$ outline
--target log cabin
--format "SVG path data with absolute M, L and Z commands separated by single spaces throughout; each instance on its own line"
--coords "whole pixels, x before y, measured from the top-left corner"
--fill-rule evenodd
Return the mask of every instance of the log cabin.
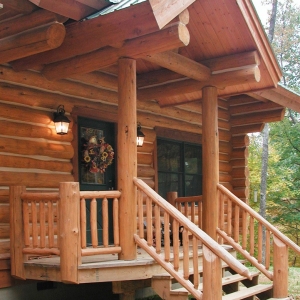
M 248 133 L 261 131 L 265 123 L 283 120 L 286 107 L 300 112 L 300 96 L 279 85 L 282 74 L 251 0 L 174 0 L 120 1 L 116 3 L 102 0 L 1 0 L 0 19 L 0 144 L 0 299 L 41 299 L 33 290 L 37 284 L 56 283 L 63 287 L 56 293 L 47 289 L 48 298 L 63 299 L 72 294 L 70 287 L 83 287 L 85 300 L 94 293 L 107 293 L 107 288 L 122 300 L 134 299 L 138 290 L 149 287 L 163 299 L 186 299 L 190 293 L 196 299 L 288 298 L 288 248 L 300 254 L 299 247 L 249 207 Z M 65 116 L 70 122 L 67 134 L 56 134 L 53 116 Z M 259 273 L 271 280 L 266 286 L 258 284 Z M 144 145 L 137 147 L 137 131 L 144 134 Z M 266 258 L 262 259 L 263 231 L 266 235 Z M 244 262 L 252 264 L 258 270 L 251 273 Z

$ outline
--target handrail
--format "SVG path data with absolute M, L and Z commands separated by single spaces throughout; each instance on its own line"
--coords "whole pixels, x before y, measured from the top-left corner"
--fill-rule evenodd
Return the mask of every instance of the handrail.
M 188 264 L 189 254 L 189 242 L 188 233 L 192 234 L 193 240 L 193 247 L 194 257 L 197 256 L 194 260 L 193 266 L 197 269 L 198 267 L 198 261 L 195 261 L 198 257 L 198 242 L 201 241 L 209 250 L 226 263 L 234 270 L 241 275 L 251 279 L 252 277 L 247 267 L 246 267 L 237 260 L 215 241 L 180 212 L 175 207 L 169 203 L 159 195 L 145 183 L 141 179 L 135 178 L 133 180 L 138 189 L 138 214 L 139 236 L 142 240 L 144 237 L 144 228 L 142 219 L 143 213 L 142 205 L 143 203 L 143 192 L 147 197 L 146 201 L 147 209 L 147 243 L 149 248 L 151 248 L 153 244 L 152 213 L 153 204 L 154 202 L 155 224 L 154 232 L 156 239 L 156 252 L 160 254 L 160 239 L 161 235 L 160 220 L 160 211 L 164 210 L 164 225 L 169 224 L 170 216 L 173 220 L 173 240 L 174 262 L 173 262 L 175 271 L 178 271 L 179 267 L 179 254 L 178 250 L 179 246 L 179 227 L 183 227 L 183 279 L 180 284 L 185 284 L 187 279 L 189 278 L 189 268 Z M 170 242 L 168 230 L 164 230 L 164 238 L 165 261 L 170 262 L 169 252 Z M 189 284 L 186 288 L 193 294 L 198 292 L 197 288 L 198 282 L 195 285 L 197 289 L 193 291 L 189 290 Z M 140 243 L 138 244 L 144 247 L 146 243 Z M 160 265 L 164 268 L 168 271 L 165 265 Z M 139 242 L 139 239 L 135 238 L 136 242 Z
M 222 185 L 218 184 L 217 186 L 219 190 L 225 194 L 226 195 L 243 209 L 250 215 L 256 219 L 259 222 L 266 227 L 266 229 L 273 233 L 275 236 L 289 247 L 293 249 L 294 251 L 300 255 L 300 247 L 281 232 L 274 226 L 265 219 L 258 213 L 255 211 L 248 205 L 237 197 Z

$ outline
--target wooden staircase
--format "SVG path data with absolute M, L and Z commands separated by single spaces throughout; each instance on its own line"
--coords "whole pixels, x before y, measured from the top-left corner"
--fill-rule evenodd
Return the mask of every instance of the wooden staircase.
M 239 274 L 234 274 L 234 272 L 226 267 L 224 267 L 224 275 L 222 279 L 223 300 L 256 299 L 262 300 L 272 298 L 273 284 L 258 284 L 258 279 L 260 272 L 253 273 L 253 278 L 251 280 Z M 153 289 L 162 299 L 175 300 L 187 300 L 190 294 L 185 288 L 181 287 L 171 288 L 174 284 L 176 287 L 176 281 L 169 274 L 153 276 L 151 284 Z M 200 283 L 198 289 L 201 293 L 203 289 L 203 283 Z M 214 288 L 212 287 L 212 293 Z

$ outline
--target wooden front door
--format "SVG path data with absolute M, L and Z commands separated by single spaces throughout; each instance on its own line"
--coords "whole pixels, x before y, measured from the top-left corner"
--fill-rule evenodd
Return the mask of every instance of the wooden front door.
M 80 190 L 85 191 L 114 190 L 115 186 L 115 167 L 116 165 L 114 152 L 115 146 L 115 137 L 114 124 L 86 118 L 78 118 L 78 125 L 79 143 L 78 141 L 79 174 Z M 98 237 L 99 245 L 102 245 L 102 200 L 97 198 L 97 219 Z M 87 243 L 91 243 L 90 226 L 90 201 L 87 201 Z M 112 202 L 109 200 L 109 225 L 110 231 L 109 235 L 110 243 L 113 239 L 112 224 Z

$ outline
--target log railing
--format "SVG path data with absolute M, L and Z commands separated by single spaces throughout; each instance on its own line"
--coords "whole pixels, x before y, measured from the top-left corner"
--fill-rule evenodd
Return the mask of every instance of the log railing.
M 24 263 L 31 256 L 36 256 L 55 255 L 60 256 L 60 261 L 61 277 L 63 282 L 78 283 L 78 272 L 75 271 L 81 263 L 81 257 L 91 255 L 121 253 L 121 248 L 119 242 L 119 206 L 118 202 L 121 193 L 118 191 L 101 191 L 79 192 L 79 183 L 71 182 L 60 183 L 59 192 L 28 192 L 25 187 L 19 186 L 14 186 L 10 188 L 11 258 L 11 274 L 19 278 L 26 279 Z M 86 219 L 86 201 L 90 201 L 90 221 L 92 246 L 87 248 L 86 235 L 87 222 Z M 102 206 L 102 224 L 97 218 L 97 209 L 98 201 Z M 109 224 L 113 223 L 113 244 L 109 244 Z M 102 228 L 102 245 L 98 245 L 98 229 L 99 223 Z M 108 201 L 112 201 L 112 216 L 109 217 L 108 208 Z M 112 222 L 109 222 L 109 218 L 112 218 Z
M 237 260 L 215 241 L 193 223 L 173 206 L 155 192 L 145 183 L 141 179 L 134 178 L 134 182 L 137 187 L 138 197 L 137 196 L 138 208 L 138 232 L 135 236 L 136 243 L 150 255 L 170 274 L 197 299 L 201 299 L 203 295 L 211 295 L 211 286 L 214 286 L 217 296 L 213 299 L 222 298 L 217 295 L 218 291 L 222 292 L 221 283 L 221 259 L 238 273 L 251 279 L 251 275 L 246 267 Z M 203 294 L 198 290 L 199 282 L 199 270 L 198 253 L 200 244 L 203 244 Z M 161 223 L 165 225 L 171 223 L 172 229 L 171 241 L 169 230 L 164 230 L 164 250 L 162 253 L 161 236 L 162 228 Z M 144 231 L 144 208 L 143 210 L 144 197 L 146 200 L 146 238 Z M 182 248 L 180 248 L 180 242 L 179 229 L 182 228 Z M 172 256 L 170 249 L 172 241 L 173 252 Z M 182 264 L 180 264 L 180 256 L 182 256 Z M 190 243 L 189 234 L 192 238 Z M 215 272 L 210 272 L 213 268 Z M 155 245 L 153 242 L 155 236 Z M 161 220 L 161 213 L 163 216 Z M 192 261 L 190 264 L 190 257 Z
M 300 247 L 283 234 L 275 227 L 262 217 L 244 202 L 238 198 L 222 185 L 218 183 L 219 199 L 219 225 L 217 231 L 220 243 L 224 242 L 230 244 L 234 249 L 242 254 L 246 259 L 266 276 L 274 282 L 273 294 L 274 298 L 283 298 L 288 296 L 288 247 L 292 249 L 300 255 Z M 263 233 L 265 230 L 265 262 L 263 262 L 262 252 L 263 250 Z M 271 260 L 271 254 L 273 254 L 273 272 L 269 271 Z M 273 240 L 273 250 L 271 247 Z

